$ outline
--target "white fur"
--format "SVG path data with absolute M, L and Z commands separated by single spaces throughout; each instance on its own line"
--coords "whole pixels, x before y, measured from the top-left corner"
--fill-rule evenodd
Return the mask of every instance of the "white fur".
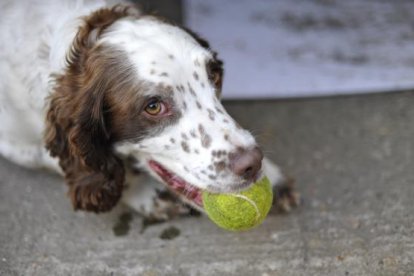
M 188 108 L 182 114 L 177 124 L 166 127 L 162 132 L 152 137 L 146 137 L 138 143 L 128 142 L 120 142 L 115 145 L 116 152 L 121 156 L 133 156 L 140 161 L 140 167 L 159 179 L 148 166 L 148 160 L 154 160 L 160 163 L 188 182 L 200 188 L 214 187 L 220 189 L 241 181 L 227 169 L 212 179 L 208 177 L 211 171 L 207 168 L 213 164 L 212 151 L 222 150 L 230 153 L 239 147 L 250 148 L 257 146 L 253 136 L 247 131 L 238 127 L 232 118 L 228 115 L 215 95 L 215 89 L 209 82 L 205 69 L 205 63 L 212 58 L 212 53 L 202 47 L 189 35 L 181 29 L 145 16 L 135 21 L 122 19 L 114 23 L 98 42 L 107 45 L 114 45 L 127 53 L 137 72 L 137 78 L 153 83 L 161 83 L 174 87 L 174 101 L 183 111 L 184 103 Z M 2 42 L 0 46 L 0 129 L 0 154 L 18 164 L 35 168 L 44 167 L 60 172 L 57 161 L 49 156 L 45 150 L 42 138 L 47 107 L 45 99 L 53 89 L 53 74 L 62 73 L 65 67 L 65 58 L 77 30 L 81 23 L 80 18 L 105 5 L 105 1 L 36 1 L 1 1 L 0 33 Z M 132 187 L 125 193 L 123 201 L 139 211 L 150 213 L 151 200 L 155 195 L 155 185 L 146 181 L 146 185 Z M 265 158 L 264 173 L 270 177 L 273 183 L 279 182 L 282 178 L 278 168 Z M 203 147 L 201 141 L 200 124 L 212 140 L 208 147 Z M 177 93 L 175 86 L 184 85 L 188 93 Z M 127 178 L 128 185 L 135 185 L 143 180 Z M 191 153 L 183 151 L 182 142 L 187 143 Z M 209 118 L 209 109 L 215 112 L 214 120 Z M 190 93 L 188 85 L 194 90 L 194 95 Z M 171 138 L 177 142 L 170 143 Z M 201 110 L 196 104 L 201 104 Z
M 194 185 L 204 189 L 208 186 L 225 186 L 231 183 L 236 183 L 240 180 L 231 173 L 223 173 L 219 179 L 215 180 L 209 179 L 207 175 L 200 173 L 212 164 L 211 156 L 212 150 L 223 150 L 230 152 L 239 147 L 246 148 L 253 148 L 257 144 L 251 134 L 245 130 L 237 127 L 235 122 L 226 112 L 215 96 L 215 89 L 209 82 L 205 68 L 206 61 L 212 58 L 211 52 L 199 46 L 197 42 L 184 31 L 171 25 L 162 23 L 150 17 L 147 17 L 134 22 L 122 20 L 114 24 L 111 29 L 102 40 L 102 42 L 122 47 L 128 53 L 131 60 L 134 64 L 140 78 L 155 83 L 162 83 L 174 87 L 181 85 L 186 87 L 187 93 L 174 92 L 174 101 L 180 104 L 186 103 L 188 110 L 184 111 L 178 125 L 170 126 L 154 137 L 148 137 L 138 143 L 119 143 L 116 147 L 117 151 L 125 155 L 135 153 L 138 159 L 153 159 L 159 162 L 175 173 Z M 200 123 L 211 138 L 211 144 L 208 148 L 202 147 L 198 128 Z M 180 145 L 183 141 L 189 144 L 190 153 L 185 153 Z M 211 120 L 209 116 L 208 109 L 215 112 L 215 119 Z M 188 84 L 193 88 L 195 95 L 188 92 Z M 168 144 L 171 138 L 175 139 L 176 144 Z M 194 71 L 198 76 L 198 81 L 193 77 Z M 197 134 L 196 138 L 191 137 L 190 132 Z M 224 139 L 225 135 L 229 135 L 229 142 Z M 201 105 L 201 109 L 196 106 L 197 100 Z M 187 140 L 182 137 L 183 132 L 189 139 Z M 170 145 L 169 149 L 162 148 L 165 145 Z M 161 76 L 162 73 L 167 73 L 168 77 Z M 223 113 L 218 113 L 215 109 L 219 109 Z M 201 65 L 195 66 L 197 60 Z M 185 167 L 192 173 L 186 172 Z M 200 86 L 202 81 L 205 87 Z M 199 154 L 193 154 L 197 150 Z M 148 162 L 140 162 L 144 165 Z M 155 70 L 155 74 L 150 73 Z
M 0 1 L 1 18 L 0 16 L 0 32 L 1 36 L 0 51 L 0 77 L 0 153 L 5 157 L 21 165 L 34 168 L 45 167 L 59 171 L 56 161 L 52 160 L 44 149 L 42 136 L 44 129 L 44 122 L 46 108 L 45 99 L 51 91 L 53 86 L 51 74 L 62 72 L 65 64 L 65 57 L 81 22 L 80 17 L 88 14 L 92 11 L 105 5 L 104 1 L 34 1 L 30 0 L 16 1 Z

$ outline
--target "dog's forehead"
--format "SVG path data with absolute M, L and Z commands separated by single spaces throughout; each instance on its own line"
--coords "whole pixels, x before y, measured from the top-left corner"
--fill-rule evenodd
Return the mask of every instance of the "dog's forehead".
M 212 53 L 208 50 L 202 47 L 192 36 L 182 29 L 162 21 L 153 17 L 147 16 L 134 21 L 120 21 L 114 24 L 103 38 L 103 42 L 108 42 L 122 48 L 128 55 L 140 78 L 155 83 L 160 83 L 173 86 L 187 84 L 191 76 L 196 79 L 201 75 L 206 74 L 206 62 L 212 58 Z

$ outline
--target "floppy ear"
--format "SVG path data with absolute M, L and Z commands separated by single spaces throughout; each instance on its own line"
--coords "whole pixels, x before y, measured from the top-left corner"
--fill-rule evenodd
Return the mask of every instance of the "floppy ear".
M 49 107 L 46 120 L 46 130 L 45 135 L 46 147 L 52 156 L 59 158 L 59 163 L 64 172 L 66 181 L 69 186 L 69 195 L 75 210 L 79 209 L 96 212 L 109 211 L 119 200 L 122 194 L 124 179 L 124 170 L 123 163 L 112 151 L 112 136 L 110 124 L 110 108 L 105 95 L 110 84 L 107 69 L 108 62 L 105 58 L 105 54 L 95 43 L 101 33 L 117 19 L 137 14 L 128 7 L 117 6 L 111 9 L 101 9 L 85 19 L 84 25 L 79 29 L 70 53 L 67 58 L 68 65 L 63 75 L 56 76 L 56 84 L 54 90 L 49 99 Z
M 74 91 L 59 87 L 52 98 L 47 116 L 46 145 L 52 156 L 59 157 L 59 163 L 65 174 L 65 178 L 69 187 L 69 195 L 75 210 L 79 209 L 97 212 L 108 211 L 117 203 L 122 193 L 124 178 L 124 169 L 121 161 L 112 153 L 110 136 L 106 129 L 104 114 L 103 93 L 96 95 L 86 93 L 81 97 L 69 97 Z

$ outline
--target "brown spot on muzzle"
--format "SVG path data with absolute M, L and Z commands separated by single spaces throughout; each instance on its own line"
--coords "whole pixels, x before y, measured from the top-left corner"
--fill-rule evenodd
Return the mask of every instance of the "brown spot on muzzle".
M 190 151 L 190 149 L 188 143 L 184 141 L 182 141 L 181 144 L 182 149 L 186 152 L 189 153 Z
M 195 80 L 199 80 L 199 76 L 198 76 L 197 72 L 193 72 L 193 77 L 194 75 Z
M 227 166 L 225 161 L 218 161 L 220 162 L 215 162 L 214 164 L 216 172 L 218 173 L 226 169 Z
M 208 112 L 209 119 L 213 121 L 215 120 L 215 115 L 216 115 L 214 111 L 208 108 L 207 110 Z
M 211 136 L 206 133 L 204 128 L 200 123 L 198 128 L 201 136 L 201 143 L 204 148 L 209 148 L 211 144 Z

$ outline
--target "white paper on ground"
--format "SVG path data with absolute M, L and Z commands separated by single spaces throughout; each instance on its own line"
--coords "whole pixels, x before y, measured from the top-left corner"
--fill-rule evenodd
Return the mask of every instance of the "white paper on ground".
M 186 25 L 209 41 L 213 49 L 217 50 L 225 63 L 225 79 L 223 92 L 225 98 L 276 98 L 390 91 L 414 88 L 414 1 L 352 0 L 230 0 L 185 0 Z

